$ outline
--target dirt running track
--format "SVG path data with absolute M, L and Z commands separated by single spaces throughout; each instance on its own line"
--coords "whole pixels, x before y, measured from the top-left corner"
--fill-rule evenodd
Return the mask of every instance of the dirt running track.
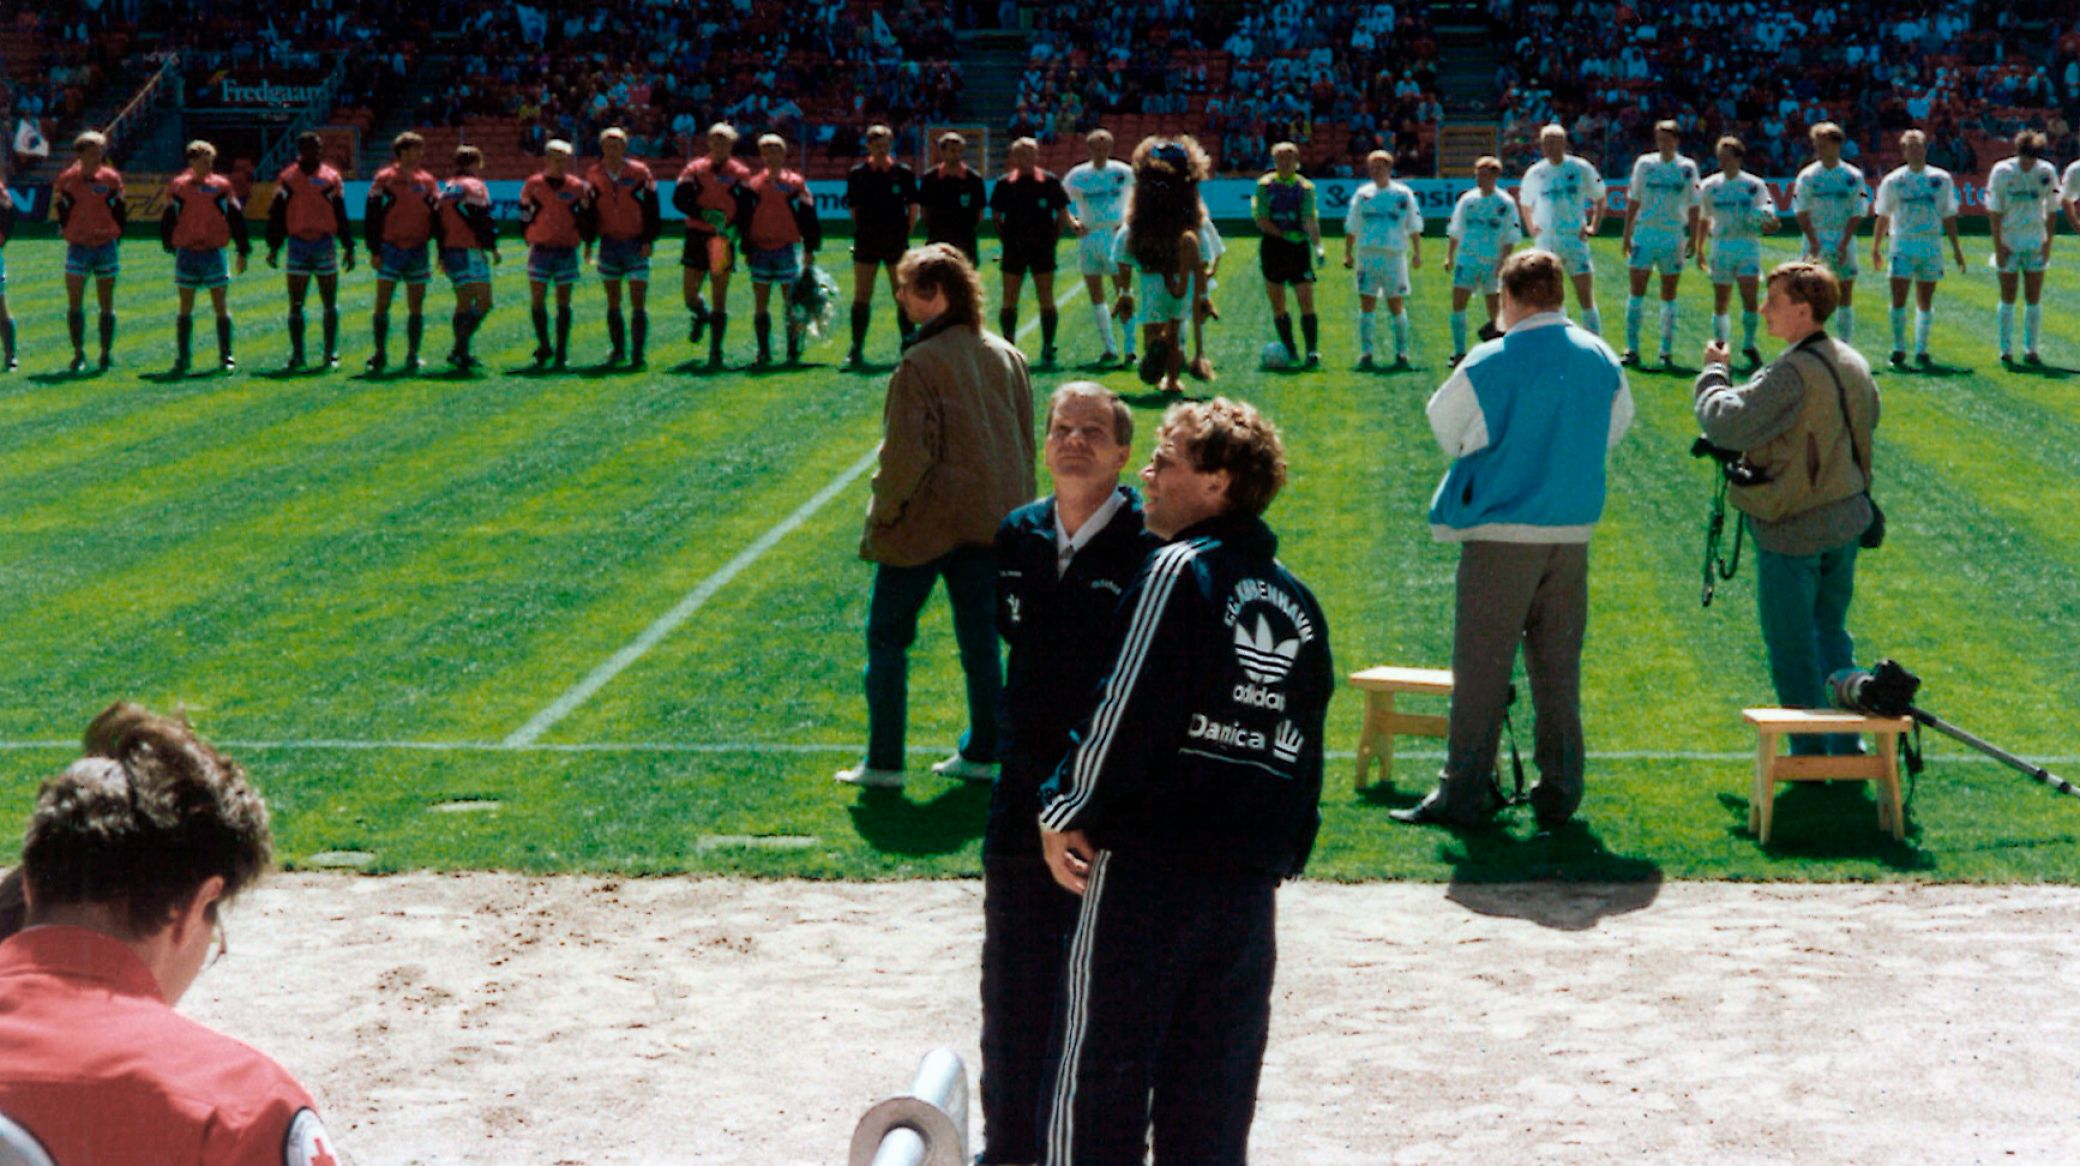
M 1280 894 L 1281 965 L 1253 1145 L 1258 1164 L 1654 1162 L 2080 1162 L 2080 889 L 1686 884 L 1606 886 L 1290 885 Z M 976 1069 L 979 882 L 853 884 L 724 880 L 300 875 L 275 877 L 230 912 L 231 957 L 200 979 L 183 1009 L 271 1052 L 311 1087 L 356 1166 L 410 1163 L 708 1163 L 771 1166 L 841 1163 L 853 1124 L 869 1104 L 905 1084 L 924 1050 L 946 1043 Z

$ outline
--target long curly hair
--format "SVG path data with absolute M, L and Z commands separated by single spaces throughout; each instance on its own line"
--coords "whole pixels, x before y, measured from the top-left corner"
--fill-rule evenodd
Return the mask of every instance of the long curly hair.
M 1142 271 L 1163 273 L 1177 295 L 1175 284 L 1197 258 L 1184 254 L 1185 235 L 1198 230 L 1204 214 L 1198 187 L 1211 173 L 1211 159 L 1195 139 L 1189 135 L 1175 138 L 1147 137 L 1133 151 L 1131 162 L 1136 177 L 1127 214 L 1128 250 Z

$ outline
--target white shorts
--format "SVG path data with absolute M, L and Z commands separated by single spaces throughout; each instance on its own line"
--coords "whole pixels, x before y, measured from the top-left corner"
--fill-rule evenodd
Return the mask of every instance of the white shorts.
M 1630 269 L 1636 271 L 1657 269 L 1664 275 L 1677 275 L 1681 273 L 1684 253 L 1684 240 L 1680 235 L 1634 232 L 1632 254 L 1627 258 Z
M 1909 279 L 1917 282 L 1932 283 L 1942 280 L 1944 272 L 1943 258 L 1940 243 L 1934 240 L 1920 239 L 1903 240 L 1895 238 L 1891 243 L 1888 255 L 1887 274 L 1891 279 Z
M 2002 274 L 2039 273 L 2047 269 L 2042 243 L 2033 243 L 2019 247 L 2011 247 L 2006 265 L 1998 263 L 1996 256 L 1989 256 L 1989 267 Z
M 1406 252 L 1375 249 L 1361 249 L 1356 252 L 1355 274 L 1358 294 L 1362 297 L 1406 298 L 1410 290 L 1409 270 Z
M 1712 241 L 1708 262 L 1708 268 L 1711 281 L 1714 285 L 1731 285 L 1742 279 L 1760 278 L 1761 272 L 1761 245 L 1758 238 L 1732 238 Z
M 1858 240 L 1852 238 L 1844 253 L 1839 258 L 1832 250 L 1826 250 L 1818 254 L 1808 254 L 1803 257 L 1807 260 L 1820 263 L 1828 268 L 1840 280 L 1854 280 L 1860 275 L 1859 248 Z
M 1110 277 L 1117 268 L 1112 259 L 1112 248 L 1116 227 L 1094 228 L 1080 238 L 1077 253 L 1077 260 L 1080 273 L 1085 276 Z
M 1136 318 L 1143 326 L 1182 321 L 1187 317 L 1191 304 L 1191 294 L 1188 281 L 1184 296 L 1170 295 L 1166 281 L 1163 277 L 1144 272 L 1137 272 L 1136 285 Z
M 1561 259 L 1565 273 L 1570 277 L 1595 274 L 1588 242 L 1577 231 L 1562 235 L 1546 232 L 1537 233 L 1535 247 L 1553 253 Z
M 1452 274 L 1452 284 L 1455 289 L 1469 289 L 1483 295 L 1494 295 L 1499 293 L 1499 261 L 1494 258 L 1462 253 L 1456 257 Z

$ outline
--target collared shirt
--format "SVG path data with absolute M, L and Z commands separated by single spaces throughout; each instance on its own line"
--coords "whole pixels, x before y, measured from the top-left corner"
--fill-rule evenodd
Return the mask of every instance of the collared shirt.
M 1074 556 L 1108 525 L 1114 516 L 1125 503 L 1127 496 L 1116 488 L 1101 506 L 1086 519 L 1075 534 L 1070 534 L 1064 526 L 1058 504 L 1055 515 L 1055 527 L 1057 554 L 1057 578 L 1065 575 Z

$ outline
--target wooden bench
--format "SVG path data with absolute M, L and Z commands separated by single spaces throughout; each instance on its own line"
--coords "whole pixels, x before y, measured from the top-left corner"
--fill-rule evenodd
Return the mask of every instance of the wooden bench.
M 1878 824 L 1897 840 L 1904 839 L 1903 807 L 1898 772 L 1898 738 L 1913 724 L 1908 718 L 1875 716 L 1849 712 L 1771 708 L 1744 708 L 1743 719 L 1757 728 L 1759 737 L 1748 824 L 1763 844 L 1770 838 L 1775 784 L 1790 781 L 1869 780 L 1877 783 Z M 1778 753 L 1778 740 L 1789 735 L 1864 733 L 1872 735 L 1877 748 L 1876 753 L 1852 756 L 1789 755 Z
M 1450 696 L 1454 684 L 1450 670 L 1380 666 L 1353 673 L 1348 681 L 1367 695 L 1366 711 L 1357 749 L 1354 788 L 1360 792 L 1366 790 L 1368 770 L 1375 759 L 1380 765 L 1380 784 L 1390 785 L 1395 735 L 1446 738 L 1448 722 L 1447 716 L 1405 713 L 1395 709 L 1396 694 L 1405 693 Z

